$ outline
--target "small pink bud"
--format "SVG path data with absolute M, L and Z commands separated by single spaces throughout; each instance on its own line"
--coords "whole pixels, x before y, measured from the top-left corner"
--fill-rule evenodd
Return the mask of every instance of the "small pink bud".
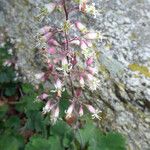
M 51 120 L 53 124 L 55 124 L 59 116 L 59 111 L 60 111 L 58 106 L 57 105 L 56 109 L 52 109 L 51 116 Z
M 51 54 L 55 54 L 56 52 L 55 48 L 53 47 L 52 47 L 48 49 L 48 53 Z
M 77 63 L 77 61 L 76 56 L 73 56 L 71 60 L 71 64 L 74 65 L 78 64 Z
M 43 100 L 49 97 L 49 95 L 45 93 L 44 93 L 39 96 L 37 97 L 42 100 Z
M 66 112 L 66 118 L 70 118 L 74 108 L 75 104 L 73 102 L 68 108 L 68 110 Z
M 79 81 L 81 87 L 84 87 L 85 82 L 84 81 L 83 77 L 81 75 Z
M 51 38 L 52 34 L 52 32 L 49 32 L 47 33 L 43 36 L 40 38 L 45 42 L 46 42 Z
M 83 108 L 84 107 L 80 106 L 79 111 L 79 115 L 80 117 L 83 116 L 84 112 L 83 113 Z
M 40 34 L 45 34 L 49 32 L 51 28 L 50 26 L 45 26 L 39 30 Z
M 75 25 L 76 27 L 79 31 L 84 33 L 88 31 L 87 30 L 85 26 L 80 22 L 76 22 Z
M 83 41 L 81 41 L 80 44 L 81 49 L 84 50 L 88 48 L 87 44 Z
M 86 60 L 86 65 L 89 66 L 93 63 L 93 57 L 91 57 Z
M 93 75 L 89 74 L 86 75 L 88 80 L 93 80 Z
M 88 33 L 83 36 L 85 39 L 91 40 L 98 39 L 99 38 L 99 34 L 96 32 L 90 32 Z
M 53 12 L 56 6 L 56 4 L 54 3 L 48 3 L 50 4 L 45 4 L 45 6 L 48 12 L 51 13 Z
M 82 89 L 80 88 L 78 88 L 75 92 L 76 97 L 80 97 L 82 92 Z
M 93 75 L 98 73 L 97 68 L 95 68 L 88 66 L 87 69 L 89 72 L 90 73 Z
M 80 40 L 76 40 L 78 39 L 71 41 L 70 44 L 73 44 L 79 46 L 80 44 Z
M 87 104 L 86 106 L 88 110 L 92 113 L 95 113 L 96 112 L 95 108 L 91 105 Z
M 43 114 L 47 114 L 45 113 L 50 112 L 53 106 L 52 104 L 51 106 L 51 101 L 49 99 L 43 109 Z
M 48 45 L 51 46 L 60 46 L 60 45 L 56 40 L 52 39 L 48 40 Z
M 56 83 L 54 84 L 55 88 L 60 90 L 62 87 L 62 83 L 60 79 L 57 79 Z

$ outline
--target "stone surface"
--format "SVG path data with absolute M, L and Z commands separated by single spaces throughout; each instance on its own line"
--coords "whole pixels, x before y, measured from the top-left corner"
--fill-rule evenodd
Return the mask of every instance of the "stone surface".
M 83 20 L 87 24 L 88 28 L 100 31 L 107 36 L 107 41 L 98 41 L 98 47 L 102 54 L 100 57 L 100 64 L 104 65 L 110 73 L 110 75 L 106 72 L 100 72 L 99 77 L 101 81 L 97 94 L 92 95 L 92 93 L 87 92 L 86 96 L 90 99 L 90 97 L 94 98 L 97 102 L 101 110 L 106 114 L 101 121 L 101 126 L 106 130 L 117 130 L 127 136 L 130 149 L 135 150 L 139 149 L 142 150 L 149 150 L 150 146 L 150 114 L 149 110 L 150 106 L 150 77 L 145 75 L 141 70 L 134 71 L 128 67 L 131 64 L 137 64 L 145 67 L 150 71 L 150 10 L 149 12 L 150 4 L 150 0 L 95 0 L 98 11 L 96 18 L 89 16 L 86 17 L 80 14 L 79 15 L 71 14 L 71 18 L 75 19 L 77 18 Z M 12 0 L 14 1 L 6 0 L 0 0 L 0 16 L 1 20 L 0 27 L 2 30 L 4 26 L 16 44 L 18 59 L 18 65 L 21 69 L 21 73 L 31 82 L 35 84 L 39 83 L 38 75 L 41 71 L 42 66 L 35 51 L 35 48 L 39 46 L 36 37 L 39 28 L 46 24 L 61 26 L 61 23 L 64 18 L 62 13 L 54 13 L 45 17 L 41 15 L 41 9 L 47 2 L 47 0 Z

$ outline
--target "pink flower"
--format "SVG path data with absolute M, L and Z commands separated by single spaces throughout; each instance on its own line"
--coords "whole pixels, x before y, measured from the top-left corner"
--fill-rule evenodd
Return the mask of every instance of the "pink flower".
M 92 105 L 86 104 L 87 109 L 92 113 L 94 114 L 96 111 L 96 110 Z
M 51 101 L 49 99 L 43 109 L 43 114 L 45 114 L 51 111 L 51 110 L 53 106 L 52 104 L 51 106 Z
M 99 33 L 97 32 L 90 32 L 88 33 L 83 36 L 85 39 L 92 40 L 100 38 L 99 37 Z
M 82 89 L 80 88 L 78 88 L 75 92 L 76 97 L 80 97 L 82 92 Z
M 69 43 L 72 44 L 79 46 L 80 44 L 80 40 L 77 39 L 72 41 Z
M 83 116 L 84 112 L 83 113 L 83 108 L 84 107 L 80 106 L 79 111 L 79 115 L 80 117 Z
M 93 75 L 98 73 L 98 71 L 96 67 L 92 67 L 88 66 L 87 69 L 89 72 L 89 73 Z
M 39 96 L 37 97 L 42 100 L 43 100 L 49 97 L 49 95 L 45 93 L 44 93 Z
M 76 22 L 75 25 L 78 30 L 83 33 L 87 32 L 87 30 L 85 26 L 80 22 Z
M 56 40 L 52 39 L 49 39 L 51 40 L 47 40 L 49 41 L 47 42 L 49 46 L 60 46 L 60 45 Z
M 75 106 L 75 104 L 73 102 L 68 108 L 68 110 L 66 112 L 66 118 L 70 118 L 72 114 L 73 110 Z
M 59 116 L 59 111 L 60 111 L 58 106 L 57 105 L 56 109 L 52 109 L 51 116 L 51 120 L 53 124 L 55 124 Z
M 84 87 L 85 83 L 83 77 L 81 75 L 79 81 L 81 87 Z
M 39 32 L 41 33 L 39 34 L 45 34 L 49 32 L 51 28 L 50 26 L 43 26 L 45 27 L 41 28 Z
M 80 43 L 80 46 L 82 50 L 84 50 L 88 48 L 87 44 L 82 40 Z
M 86 65 L 89 66 L 93 63 L 94 59 L 93 61 L 93 57 L 91 57 L 86 60 Z
M 52 34 L 52 32 L 49 32 L 47 33 L 43 36 L 40 38 L 45 42 L 46 42 L 51 38 Z
M 56 53 L 56 49 L 54 47 L 50 47 L 48 50 L 48 53 L 51 54 L 55 54 Z

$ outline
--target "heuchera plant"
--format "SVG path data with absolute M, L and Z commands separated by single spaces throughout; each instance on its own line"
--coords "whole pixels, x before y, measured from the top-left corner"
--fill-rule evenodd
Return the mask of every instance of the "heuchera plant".
M 41 49 L 40 52 L 44 57 L 45 62 L 47 67 L 47 71 L 43 74 L 38 77 L 44 81 L 49 81 L 54 86 L 50 89 L 50 93 L 44 92 L 37 98 L 46 102 L 45 106 L 43 109 L 43 114 L 50 113 L 52 123 L 55 123 L 59 117 L 59 103 L 61 99 L 62 93 L 66 89 L 70 95 L 70 105 L 66 111 L 66 120 L 73 116 L 80 117 L 84 114 L 84 109 L 87 109 L 92 114 L 92 118 L 100 119 L 99 115 L 100 111 L 90 104 L 84 98 L 84 92 L 86 88 L 93 92 L 97 89 L 100 83 L 99 79 L 97 77 L 98 72 L 97 63 L 98 52 L 95 45 L 95 41 L 103 39 L 102 35 L 99 31 L 88 30 L 85 25 L 77 20 L 70 20 L 69 17 L 70 12 L 75 10 L 76 11 L 85 14 L 87 13 L 93 15 L 95 18 L 97 11 L 94 4 L 87 0 L 80 0 L 78 7 L 71 9 L 66 6 L 69 1 L 65 0 L 60 0 L 60 2 L 46 4 L 46 8 L 48 13 L 52 13 L 56 8 L 63 10 L 65 15 L 65 21 L 63 24 L 62 28 L 47 26 L 42 27 L 39 32 L 41 41 L 47 45 Z M 79 36 L 74 36 L 70 34 L 70 30 L 77 32 Z M 62 38 L 61 41 L 57 39 L 60 34 Z

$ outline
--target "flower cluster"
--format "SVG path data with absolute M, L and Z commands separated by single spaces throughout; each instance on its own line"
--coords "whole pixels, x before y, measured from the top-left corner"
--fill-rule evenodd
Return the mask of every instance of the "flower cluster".
M 47 71 L 41 76 L 41 80 L 48 81 L 53 84 L 51 85 L 49 93 L 44 93 L 39 96 L 38 95 L 38 99 L 46 101 L 46 105 L 43 109 L 43 113 L 50 113 L 52 122 L 55 123 L 59 115 L 59 103 L 61 99 L 62 92 L 66 90 L 70 93 L 71 98 L 70 101 L 70 105 L 66 111 L 66 119 L 68 119 L 75 115 L 78 117 L 84 115 L 84 108 L 88 109 L 91 114 L 92 112 L 92 118 L 98 118 L 99 120 L 99 115 L 97 115 L 101 112 L 96 109 L 90 104 L 88 104 L 84 98 L 84 90 L 87 89 L 91 90 L 92 92 L 96 90 L 99 86 L 100 82 L 97 77 L 98 72 L 97 63 L 97 50 L 95 47 L 95 40 L 101 39 L 102 36 L 100 32 L 95 31 L 91 30 L 88 30 L 84 24 L 78 21 L 73 21 L 68 19 L 69 12 L 67 7 L 66 9 L 66 4 L 65 0 L 62 0 L 62 6 L 58 6 L 63 8 L 65 13 L 66 19 L 62 28 L 53 27 L 49 26 L 45 26 L 39 30 L 41 41 L 45 43 L 46 46 L 41 49 L 40 51 L 44 57 L 44 61 L 47 67 Z M 78 10 L 84 13 L 90 13 L 95 14 L 96 10 L 94 4 L 88 5 L 86 0 L 81 0 L 79 6 Z M 54 11 L 57 6 L 54 2 L 46 5 L 47 11 L 50 13 Z M 78 36 L 72 36 L 68 34 L 68 30 L 73 30 L 78 31 Z M 60 42 L 57 37 L 61 34 L 62 38 Z

